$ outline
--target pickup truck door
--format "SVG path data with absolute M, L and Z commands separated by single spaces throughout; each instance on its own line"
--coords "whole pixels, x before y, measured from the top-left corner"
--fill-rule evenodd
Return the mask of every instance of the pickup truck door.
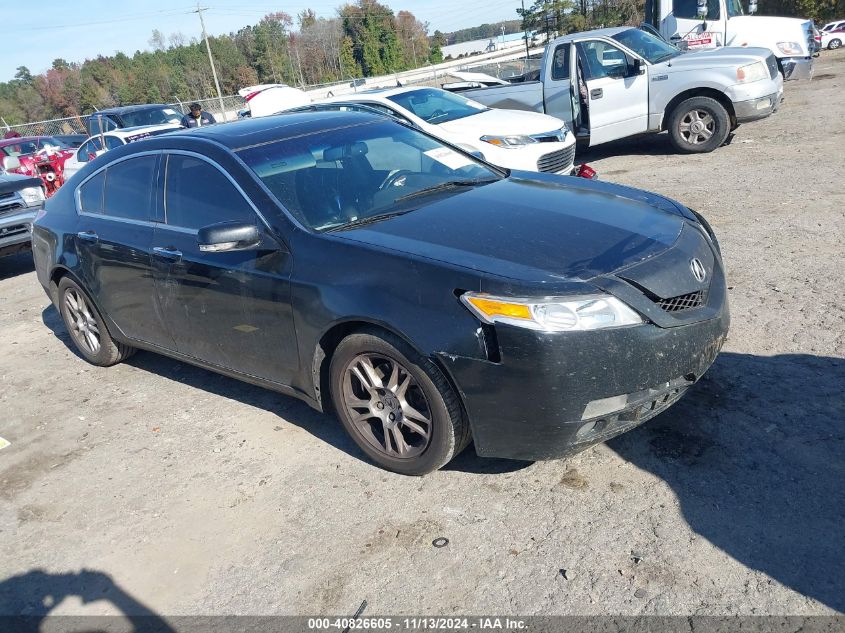
M 618 47 L 606 41 L 596 39 L 577 42 L 578 54 L 585 80 L 588 104 L 588 117 L 591 146 L 630 136 L 648 131 L 648 79 L 643 62 L 640 71 L 634 71 L 633 58 Z
M 573 71 L 578 68 L 574 43 L 564 43 L 557 46 L 553 52 L 544 83 L 544 97 L 545 113 L 563 120 L 573 131 L 577 131 L 580 118 L 580 109 L 577 88 L 577 74 Z

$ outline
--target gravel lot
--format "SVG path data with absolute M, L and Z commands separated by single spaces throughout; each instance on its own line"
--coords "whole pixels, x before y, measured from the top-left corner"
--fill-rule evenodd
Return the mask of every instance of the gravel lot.
M 633 432 L 565 461 L 529 463 L 478 459 L 470 449 L 444 470 L 420 479 L 389 474 L 367 464 L 335 420 L 316 413 L 297 401 L 145 352 L 110 370 L 89 366 L 72 352 L 61 321 L 37 283 L 28 255 L 0 260 L 0 434 L 12 443 L 0 453 L 0 614 L 155 612 L 161 614 L 352 614 L 366 598 L 370 614 L 826 614 L 845 611 L 845 306 L 845 217 L 845 51 L 823 52 L 813 82 L 787 83 L 787 101 L 773 118 L 740 127 L 732 144 L 705 156 L 673 156 L 666 135 L 601 148 L 584 155 L 604 179 L 644 187 L 678 199 L 705 214 L 720 237 L 728 269 L 733 325 L 726 348 L 704 380 L 676 406 Z M 445 548 L 432 548 L 433 538 L 449 538 Z

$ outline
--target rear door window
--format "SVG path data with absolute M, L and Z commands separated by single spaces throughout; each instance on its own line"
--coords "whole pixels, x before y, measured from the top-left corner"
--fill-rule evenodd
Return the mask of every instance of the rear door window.
M 219 170 L 206 161 L 190 156 L 173 154 L 168 157 L 165 185 L 165 216 L 167 225 L 196 230 L 212 224 L 231 221 L 256 223 L 256 216 L 252 208 L 243 196 Z
M 128 159 L 107 167 L 103 209 L 104 214 L 111 217 L 122 218 L 143 221 L 151 221 L 153 214 L 153 198 L 157 160 L 157 156 L 152 155 Z

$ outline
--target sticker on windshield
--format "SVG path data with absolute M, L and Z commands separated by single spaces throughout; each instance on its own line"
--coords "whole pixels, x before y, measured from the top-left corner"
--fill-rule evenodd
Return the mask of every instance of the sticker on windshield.
M 459 169 L 474 164 L 470 159 L 446 147 L 440 147 L 424 152 L 427 156 L 451 169 Z

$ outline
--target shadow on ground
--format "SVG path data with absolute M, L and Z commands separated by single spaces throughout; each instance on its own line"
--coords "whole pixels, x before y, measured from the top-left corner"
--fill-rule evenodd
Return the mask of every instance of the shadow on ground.
M 845 611 L 845 412 L 845 359 L 798 354 L 765 357 L 724 352 L 703 380 L 682 401 L 648 424 L 609 442 L 609 446 L 624 459 L 666 481 L 677 496 L 685 519 L 695 532 L 749 568 L 764 572 L 776 581 L 835 610 Z
M 13 255 L 0 257 L 0 280 L 6 279 L 34 271 L 34 263 L 31 251 L 26 251 Z
M 94 602 L 106 602 L 124 615 L 133 628 L 118 627 L 122 630 L 140 630 L 170 633 L 174 630 L 158 615 L 122 589 L 107 573 L 83 569 L 77 573 L 65 573 L 53 574 L 38 569 L 0 581 L 0 622 L 6 630 L 22 633 L 39 632 L 44 619 L 66 598 L 79 598 L 84 605 Z M 104 623 L 91 616 L 89 624 L 95 628 L 87 628 L 83 618 L 72 621 L 74 630 L 99 631 Z M 10 615 L 18 619 L 8 619 Z
M 270 412 L 310 433 L 319 439 L 355 458 L 369 463 L 365 455 L 354 443 L 334 415 L 319 413 L 298 399 L 259 387 L 154 353 L 141 351 L 124 361 L 129 365 L 156 375 L 263 410 Z M 445 468 L 449 470 L 478 474 L 511 472 L 528 466 L 529 462 L 479 458 L 471 445 Z M 56 337 L 82 360 L 65 328 L 60 315 L 53 305 L 48 305 L 42 312 L 42 321 Z

